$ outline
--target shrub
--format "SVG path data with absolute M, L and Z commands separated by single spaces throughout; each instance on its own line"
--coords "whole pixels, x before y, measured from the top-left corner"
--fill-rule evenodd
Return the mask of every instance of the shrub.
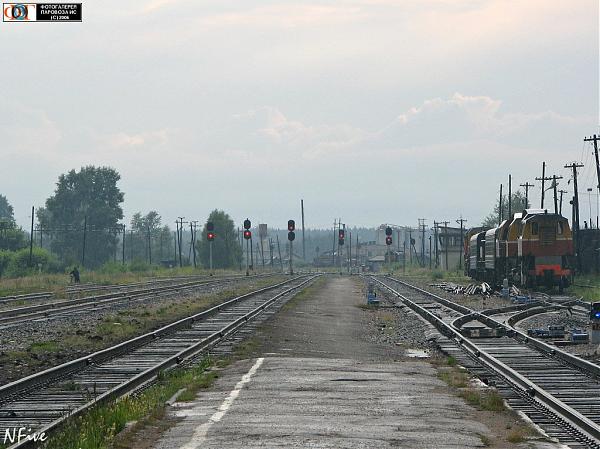
M 7 269 L 13 259 L 14 253 L 15 252 L 4 250 L 0 250 L 0 277 L 2 276 Z
M 123 265 L 122 262 L 117 262 L 111 261 L 107 262 L 100 267 L 99 272 L 106 274 L 111 274 L 126 273 L 129 269 L 128 265 Z
M 129 266 L 129 270 L 132 272 L 144 272 L 149 271 L 151 270 L 151 266 L 142 260 L 136 259 Z
M 22 249 L 13 253 L 12 258 L 6 269 L 6 275 L 10 277 L 19 277 L 36 273 L 39 271 L 53 273 L 61 272 L 63 268 L 53 254 L 43 248 L 33 247 L 32 262 L 30 266 L 30 252 L 28 248 Z
M 435 271 L 432 271 L 431 276 L 433 280 L 439 280 L 443 279 L 444 275 L 442 271 L 437 270 L 433 270 Z

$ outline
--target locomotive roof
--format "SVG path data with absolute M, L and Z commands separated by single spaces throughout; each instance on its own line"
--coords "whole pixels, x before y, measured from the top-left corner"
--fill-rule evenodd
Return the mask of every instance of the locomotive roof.
M 548 209 L 528 209 L 523 212 L 523 221 L 528 221 L 537 217 L 542 216 L 550 216 L 554 218 L 563 219 L 567 219 L 559 214 L 552 212 L 548 211 Z

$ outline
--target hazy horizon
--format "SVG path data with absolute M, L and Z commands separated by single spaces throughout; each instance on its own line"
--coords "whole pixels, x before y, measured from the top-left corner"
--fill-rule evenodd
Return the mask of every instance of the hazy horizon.
M 328 229 L 339 216 L 348 225 L 375 227 L 384 222 L 416 226 L 418 218 L 453 221 L 462 216 L 475 226 L 492 210 L 500 185 L 513 175 L 513 190 L 526 181 L 536 184 L 529 195 L 535 207 L 539 204 L 541 163 L 547 161 L 547 174 L 564 176 L 559 188 L 572 191 L 565 164 L 576 160 L 587 165 L 578 173 L 583 215 L 596 215 L 597 195 L 589 196 L 586 189 L 597 185 L 592 148 L 582 138 L 598 132 L 598 2 L 590 1 L 443 0 L 237 1 L 144 0 L 83 4 L 83 23 L 0 23 L 0 62 L 6 87 L 0 106 L 2 173 L 0 191 L 14 207 L 16 222 L 28 229 L 31 206 L 41 207 L 54 190 L 59 174 L 88 165 L 109 165 L 120 172 L 126 223 L 134 212 L 157 210 L 171 227 L 177 216 L 203 221 L 214 208 L 226 210 L 238 224 L 245 218 L 282 228 L 290 217 L 300 223 L 300 198 L 305 200 L 307 228 Z M 570 217 L 569 194 L 565 197 L 564 215 Z

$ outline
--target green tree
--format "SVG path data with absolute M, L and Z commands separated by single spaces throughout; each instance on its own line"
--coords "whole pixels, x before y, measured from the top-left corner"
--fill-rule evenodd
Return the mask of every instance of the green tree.
M 17 226 L 14 220 L 14 210 L 5 196 L 0 194 L 0 250 L 5 249 L 5 250 L 16 251 L 26 246 L 27 242 L 26 236 L 22 229 Z
M 526 203 L 525 195 L 519 190 L 511 194 L 512 201 L 511 203 L 512 213 L 519 213 L 531 206 Z M 486 217 L 483 221 L 482 226 L 492 228 L 498 226 L 500 206 L 499 201 L 495 205 L 493 212 Z M 502 215 L 503 219 L 508 219 L 508 195 L 503 195 L 502 202 Z
M 82 259 L 84 236 L 85 230 L 85 266 L 96 267 L 103 264 L 114 256 L 118 241 L 117 237 L 118 221 L 124 217 L 120 204 L 124 201 L 124 195 L 117 186 L 120 176 L 113 168 L 105 167 L 85 166 L 78 172 L 72 170 L 66 174 L 60 175 L 54 195 L 47 199 L 45 208 L 38 210 L 38 222 L 52 233 L 51 249 L 67 264 L 78 264 Z
M 214 228 L 215 238 L 213 242 L 213 267 L 222 269 L 225 268 L 233 268 L 239 265 L 242 255 L 242 251 L 237 238 L 237 232 L 233 221 L 228 214 L 223 211 L 217 210 L 212 211 L 207 220 L 214 224 Z M 206 223 L 203 228 L 202 233 L 198 235 L 196 244 L 201 263 L 206 267 L 209 267 L 209 243 L 206 239 Z
M 133 256 L 133 260 L 149 260 L 151 254 L 153 263 L 165 258 L 169 258 L 173 244 L 171 231 L 168 226 L 161 226 L 162 219 L 159 213 L 155 211 L 151 211 L 144 215 L 140 212 L 136 212 L 132 217 L 130 227 L 130 238 L 127 244 L 132 245 L 129 251 Z M 150 249 L 148 244 L 150 239 Z
M 11 222 L 9 223 L 14 223 L 14 210 L 12 206 L 4 195 L 0 194 L 0 221 Z

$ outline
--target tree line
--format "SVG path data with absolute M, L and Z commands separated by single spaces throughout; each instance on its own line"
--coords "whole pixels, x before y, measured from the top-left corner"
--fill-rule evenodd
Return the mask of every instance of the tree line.
M 30 247 L 31 237 L 15 223 L 14 210 L 5 196 L 0 195 L 0 276 L 19 276 L 37 271 L 62 272 L 68 267 L 76 266 L 94 269 L 107 264 L 127 264 L 128 268 L 160 264 L 171 266 L 182 264 L 189 265 L 196 261 L 197 265 L 207 267 L 209 263 L 209 244 L 206 238 L 206 222 L 213 222 L 216 237 L 213 243 L 213 267 L 219 269 L 241 267 L 244 245 L 235 223 L 226 212 L 216 209 L 211 212 L 205 223 L 184 228 L 178 233 L 163 222 L 158 211 L 136 212 L 128 224 L 122 223 L 125 194 L 119 188 L 120 173 L 110 167 L 84 166 L 79 171 L 73 170 L 59 176 L 54 192 L 36 212 L 37 222 L 33 237 L 35 244 Z M 309 230 L 305 244 L 307 262 L 330 248 L 333 237 L 330 230 Z M 257 244 L 258 239 L 254 239 L 255 263 L 267 253 L 273 254 L 275 238 L 281 242 L 275 257 L 282 251 L 282 258 L 288 258 L 286 229 L 270 229 L 266 248 Z M 483 225 L 496 226 L 500 215 L 507 217 L 508 200 L 504 196 L 501 211 L 499 202 L 484 220 Z M 512 210 L 517 211 L 526 208 L 525 199 L 520 191 L 512 194 Z M 354 228 L 352 233 L 359 236 L 362 242 L 373 239 L 374 229 Z M 301 256 L 301 245 L 295 245 L 294 250 L 296 257 Z

